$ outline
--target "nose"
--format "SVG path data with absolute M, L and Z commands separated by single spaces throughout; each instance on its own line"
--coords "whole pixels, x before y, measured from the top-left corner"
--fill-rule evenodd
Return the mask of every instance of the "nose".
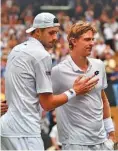
M 94 41 L 92 38 L 90 45 L 91 44 L 93 46 L 95 42 Z
M 56 32 L 53 36 L 53 40 L 57 40 L 57 34 Z

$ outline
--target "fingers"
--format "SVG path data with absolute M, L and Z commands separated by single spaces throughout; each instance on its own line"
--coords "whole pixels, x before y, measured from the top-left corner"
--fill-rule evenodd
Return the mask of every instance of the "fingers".
M 81 79 L 82 81 L 83 76 L 81 75 L 77 77 L 76 81 L 79 82 Z
M 86 87 L 88 91 L 88 92 L 95 88 L 95 87 L 98 82 L 99 81 L 95 81 L 91 83 L 86 83 Z
M 0 115 L 2 115 L 6 113 L 8 109 L 9 108 L 2 108 L 0 111 Z
M 76 94 L 84 94 L 90 92 L 94 87 L 95 89 L 95 87 L 99 80 L 95 75 L 93 75 L 89 77 L 81 76 L 79 76 L 76 80 L 73 86 L 74 90 L 75 90 Z
M 93 75 L 89 77 L 86 77 L 85 82 L 87 82 L 96 76 L 94 75 Z
M 9 107 L 8 106 L 6 103 L 2 102 L 1 104 L 1 108 Z
M 3 109 L 5 110 L 1 110 L 1 114 L 3 114 L 7 112 L 7 109 Z
M 5 102 L 1 102 L 0 104 L 1 108 L 1 115 L 2 115 L 8 110 L 8 106 Z
M 82 83 L 86 85 L 86 86 L 90 86 L 90 87 L 94 86 L 98 83 L 99 79 L 97 77 L 93 76 L 89 77 L 80 77 L 78 78 L 78 82 L 79 84 Z
M 93 75 L 89 77 L 86 77 L 81 75 L 77 77 L 79 78 L 75 79 L 79 81 L 77 82 L 83 81 L 81 82 L 87 83 L 88 82 L 92 83 L 93 81 L 93 83 L 99 81 L 99 79 L 95 76 L 97 75 Z
M 99 82 L 97 81 L 93 81 L 95 82 L 87 83 L 86 82 L 86 86 L 91 88 L 97 86 L 95 85 Z
M 3 110 L 7 110 L 9 108 L 6 106 L 4 106 L 0 109 Z

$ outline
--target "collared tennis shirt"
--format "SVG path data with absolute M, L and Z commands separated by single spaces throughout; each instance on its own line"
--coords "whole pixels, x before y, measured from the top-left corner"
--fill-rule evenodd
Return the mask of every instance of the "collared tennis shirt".
M 6 114 L 2 116 L 0 121 L 1 125 L 1 135 L 5 137 L 33 137 L 40 136 L 40 132 L 41 108 L 39 102 L 38 94 L 47 92 L 52 93 L 51 71 L 52 66 L 52 62 L 51 58 L 49 54 L 44 48 L 42 44 L 37 40 L 33 38 L 29 38 L 29 40 L 17 46 L 13 49 L 8 57 L 8 61 L 7 63 L 5 81 L 6 95 L 6 99 L 8 103 L 8 110 Z
M 86 72 L 84 72 L 75 64 L 70 56 L 69 57 L 58 65 L 53 68 L 52 73 L 52 78 L 53 90 L 55 94 L 59 94 L 71 88 L 72 88 L 74 82 L 76 78 L 80 75 L 87 76 L 85 77 L 92 76 L 96 71 L 100 74 L 96 75 L 99 79 L 99 81 L 95 88 L 85 95 L 79 95 L 75 97 L 70 100 L 65 104 L 61 106 L 56 109 L 57 120 L 57 124 L 59 135 L 59 139 L 61 143 L 65 144 L 67 143 L 72 144 L 89 145 L 93 145 L 101 143 L 105 141 L 106 137 L 106 135 L 103 122 L 103 103 L 101 97 L 101 90 L 106 88 L 107 87 L 107 83 L 104 65 L 103 65 L 102 61 L 98 60 L 99 59 L 88 58 L 89 64 L 88 68 Z

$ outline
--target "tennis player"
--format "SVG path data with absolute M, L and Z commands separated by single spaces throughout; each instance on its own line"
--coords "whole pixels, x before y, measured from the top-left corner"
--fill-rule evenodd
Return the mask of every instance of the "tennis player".
M 83 77 L 81 80 L 85 79 L 90 76 L 94 74 L 99 80 L 96 86 L 87 93 L 83 95 L 83 94 L 72 98 L 68 96 L 68 102 L 60 107 L 56 108 L 57 122 L 58 131 L 59 135 L 59 140 L 62 144 L 62 150 L 113 150 L 113 146 L 115 141 L 115 137 L 114 126 L 111 118 L 110 111 L 109 103 L 106 95 L 104 90 L 107 86 L 107 82 L 105 70 L 103 62 L 101 60 L 90 58 L 91 51 L 94 44 L 94 35 L 96 32 L 95 28 L 89 23 L 83 22 L 79 22 L 74 24 L 70 30 L 70 32 L 68 36 L 68 40 L 70 48 L 70 54 L 68 58 L 53 68 L 52 73 L 52 77 L 53 89 L 55 94 L 59 94 L 72 87 L 74 81 L 79 75 Z

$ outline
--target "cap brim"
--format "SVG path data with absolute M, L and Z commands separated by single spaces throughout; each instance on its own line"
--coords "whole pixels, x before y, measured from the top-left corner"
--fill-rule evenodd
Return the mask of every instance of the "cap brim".
M 60 26 L 60 23 L 54 23 L 54 26 Z
M 26 33 L 29 33 L 35 30 L 37 28 L 32 27 L 28 29 L 27 28 Z

